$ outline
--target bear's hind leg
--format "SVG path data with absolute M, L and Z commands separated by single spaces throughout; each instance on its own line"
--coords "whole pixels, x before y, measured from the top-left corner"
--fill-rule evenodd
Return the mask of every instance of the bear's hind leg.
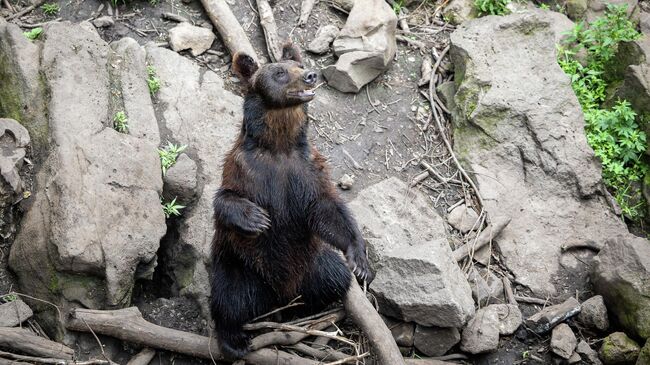
M 339 254 L 331 249 L 326 247 L 316 257 L 311 270 L 305 277 L 301 287 L 301 291 L 302 299 L 305 304 L 305 309 L 307 313 L 316 313 L 322 310 L 335 301 L 342 299 L 347 292 L 351 284 L 352 276 L 348 267 Z
M 250 337 L 241 327 L 257 316 L 271 310 L 278 302 L 277 297 L 269 286 L 263 282 L 258 275 L 238 262 L 229 263 L 224 260 L 216 260 L 213 266 L 211 301 L 212 316 L 215 322 L 217 335 L 222 352 L 226 358 L 237 359 L 244 357 L 250 350 Z

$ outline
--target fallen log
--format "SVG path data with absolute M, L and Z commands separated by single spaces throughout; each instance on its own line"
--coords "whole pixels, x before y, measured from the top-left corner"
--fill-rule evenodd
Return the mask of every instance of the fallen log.
M 254 351 L 260 349 L 274 345 L 279 345 L 290 346 L 298 343 L 311 335 L 311 333 L 294 331 L 288 332 L 278 332 L 276 331 L 263 334 L 254 338 L 251 342 L 251 347 Z M 345 317 L 345 312 L 341 310 L 319 320 L 308 327 L 309 330 L 314 330 L 318 331 L 323 330 L 331 326 L 332 324 L 341 320 Z
M 71 312 L 66 325 L 67 329 L 76 331 L 89 332 L 91 328 L 95 333 L 110 336 L 133 344 L 171 351 L 200 358 L 218 360 L 223 359 L 217 340 L 195 334 L 159 326 L 144 320 L 138 308 L 133 307 L 117 310 L 94 310 L 78 308 Z M 265 349 L 259 349 L 248 354 L 245 358 L 248 363 L 262 365 L 274 365 L 278 364 L 291 365 L 318 365 L 318 362 L 280 351 Z
M 405 362 L 393 337 L 390 331 L 373 306 L 368 300 L 356 281 L 352 279 L 352 283 L 348 292 L 344 299 L 344 305 L 349 316 L 361 329 L 368 338 L 374 353 L 380 365 L 405 365 Z
M 277 31 L 277 27 L 271 6 L 267 0 L 257 0 L 257 7 L 260 19 L 260 25 L 262 26 L 269 55 L 272 62 L 277 62 L 281 60 L 282 56 L 282 48 Z
M 460 261 L 469 256 L 470 252 L 474 252 L 486 245 L 499 235 L 502 230 L 510 223 L 511 219 L 508 217 L 498 217 L 480 233 L 476 240 L 461 246 L 452 252 L 456 261 Z
M 17 351 L 27 354 L 42 357 L 49 357 L 70 360 L 74 357 L 74 350 L 60 343 L 54 342 L 39 336 L 28 330 L 20 328 L 0 327 L 0 347 Z
M 238 52 L 246 53 L 254 59 L 258 60 L 257 55 L 247 36 L 228 5 L 225 0 L 200 0 L 208 16 L 220 35 L 226 47 L 232 55 Z

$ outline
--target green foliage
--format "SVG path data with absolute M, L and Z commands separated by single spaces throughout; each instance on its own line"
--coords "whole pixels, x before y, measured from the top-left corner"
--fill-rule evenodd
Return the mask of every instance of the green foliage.
M 577 24 L 571 32 L 563 47 L 559 48 L 558 62 L 563 71 L 570 76 L 573 89 L 583 109 L 586 125 L 585 129 L 588 142 L 602 163 L 603 180 L 612 191 L 625 216 L 633 220 L 638 220 L 644 216 L 644 205 L 637 188 L 633 190 L 632 185 L 641 181 L 650 168 L 642 158 L 647 148 L 646 135 L 641 126 L 639 119 L 627 101 L 619 101 L 611 108 L 602 107 L 606 97 L 606 91 L 610 81 L 605 77 L 608 66 L 614 59 L 619 42 L 634 40 L 640 36 L 631 22 L 626 17 L 626 6 L 609 5 L 605 14 L 588 25 L 581 22 Z M 586 49 L 586 57 L 581 64 L 576 58 L 576 53 Z
M 395 14 L 399 15 L 401 11 L 404 6 L 404 1 L 406 0 L 395 0 L 393 3 L 392 8 L 395 13 Z
M 161 200 L 162 207 L 166 218 L 169 218 L 173 216 L 180 216 L 180 210 L 184 209 L 186 207 L 185 206 L 177 204 L 176 202 L 176 198 L 169 202 L 164 202 Z
M 176 160 L 179 154 L 184 151 L 187 147 L 186 145 L 180 146 L 168 142 L 167 146 L 162 149 L 158 150 L 161 161 L 163 175 L 166 174 L 167 170 L 176 163 Z
M 16 301 L 18 298 L 18 296 L 14 293 L 8 293 L 10 294 L 6 294 L 1 297 L 3 302 L 6 303 L 8 303 Z
M 545 10 L 550 10 L 550 6 L 547 4 L 543 3 L 542 2 L 539 6 L 540 9 Z
M 490 15 L 505 15 L 509 13 L 507 6 L 510 2 L 510 0 L 475 0 L 474 4 L 479 16 Z
M 114 116 L 113 123 L 114 121 L 114 129 L 119 132 L 122 133 L 128 133 L 128 120 L 126 115 L 124 111 L 118 111 Z
M 59 5 L 56 3 L 46 3 L 41 6 L 41 8 L 44 14 L 49 15 L 55 15 L 59 13 L 60 9 Z
M 41 27 L 36 27 L 38 28 L 34 28 L 31 30 L 23 33 L 23 35 L 27 38 L 31 40 L 34 40 L 38 38 L 43 32 L 43 28 Z
M 152 96 L 156 94 L 159 90 L 161 86 L 161 84 L 159 78 L 157 77 L 155 68 L 152 66 L 147 66 L 147 72 L 148 76 L 147 80 L 148 86 L 150 93 Z

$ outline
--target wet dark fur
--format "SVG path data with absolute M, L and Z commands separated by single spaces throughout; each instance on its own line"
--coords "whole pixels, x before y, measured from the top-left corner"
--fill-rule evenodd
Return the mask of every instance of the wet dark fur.
M 244 103 L 244 119 L 239 137 L 224 161 L 222 185 L 214 199 L 215 236 L 213 240 L 211 309 L 222 351 L 229 358 L 243 357 L 249 350 L 249 338 L 241 327 L 253 318 L 287 302 L 299 295 L 305 304 L 305 312 L 317 311 L 342 297 L 348 290 L 351 278 L 350 270 L 335 248 L 344 252 L 348 263 L 360 277 L 371 279 L 372 275 L 368 269 L 364 242 L 354 220 L 332 186 L 324 157 L 308 143 L 307 102 L 286 96 L 288 90 L 305 87 L 304 74 L 297 49 L 289 45 L 284 48 L 285 61 L 260 67 L 249 57 L 237 54 L 233 59 L 233 69 L 249 87 Z

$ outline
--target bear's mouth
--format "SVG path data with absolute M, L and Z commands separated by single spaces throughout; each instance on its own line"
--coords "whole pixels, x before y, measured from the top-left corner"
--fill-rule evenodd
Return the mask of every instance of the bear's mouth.
M 297 99 L 303 101 L 308 101 L 312 100 L 315 96 L 315 91 L 312 89 L 306 89 L 304 90 L 299 90 L 289 91 L 288 90 L 287 95 L 291 98 Z

